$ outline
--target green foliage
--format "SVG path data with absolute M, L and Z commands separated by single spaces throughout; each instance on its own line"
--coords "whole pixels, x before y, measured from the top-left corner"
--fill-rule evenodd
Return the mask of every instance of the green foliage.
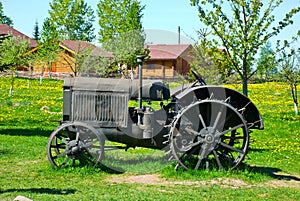
M 42 42 L 42 43 L 53 40 L 59 40 L 59 34 L 57 30 L 58 29 L 56 25 L 52 22 L 50 18 L 46 18 L 43 23 L 41 32 L 40 41 L 38 42 Z
M 51 22 L 57 29 L 60 39 L 75 40 L 79 40 L 91 42 L 95 39 L 93 24 L 95 18 L 93 9 L 83 0 L 53 0 L 50 4 L 50 8 L 51 8 L 48 12 L 50 16 L 49 19 Z
M 7 39 L 3 40 L 3 41 L 0 47 L 0 54 L 1 60 L 0 62 L 1 66 L 7 66 L 10 70 L 15 71 L 20 67 L 26 66 L 28 64 L 26 52 L 29 51 L 29 41 L 18 37 L 9 36 Z
M 213 84 L 219 84 L 221 80 L 221 77 L 218 70 L 214 60 L 212 60 L 207 51 L 201 47 L 201 44 L 196 44 L 195 47 L 194 56 L 195 54 L 195 60 L 192 61 L 190 65 L 192 69 L 196 71 L 203 78 L 206 83 Z M 189 80 L 195 80 L 195 76 L 190 71 L 188 74 Z
M 260 79 L 263 80 L 268 80 L 270 75 L 277 73 L 277 66 L 276 62 L 275 53 L 272 49 L 271 47 L 271 43 L 269 42 L 267 42 L 265 46 L 261 48 L 259 56 L 257 63 L 257 72 L 260 76 Z
M 281 74 L 285 82 L 289 84 L 290 86 L 292 96 L 294 103 L 295 114 L 298 114 L 298 99 L 297 86 L 300 81 L 300 57 L 299 55 L 300 51 L 291 50 L 291 54 L 287 54 L 283 52 L 280 59 L 279 60 L 279 65 L 281 69 Z
M 4 70 L 8 71 L 11 75 L 11 85 L 10 89 L 9 94 L 12 95 L 14 88 L 14 75 L 20 67 L 26 68 L 31 62 L 33 58 L 31 56 L 28 52 L 30 49 L 28 40 L 20 38 L 21 37 L 13 37 L 9 35 L 6 39 L 2 41 L 2 43 L 0 47 L 0 70 Z
M 225 65 L 226 61 L 223 60 L 225 52 L 215 47 L 211 47 L 208 38 L 211 32 L 206 29 L 202 29 L 198 31 L 199 39 L 200 39 L 198 43 L 194 45 L 193 53 L 192 54 L 194 58 L 190 65 L 191 65 L 191 69 L 195 70 L 198 74 L 202 76 L 206 83 L 211 84 L 218 84 L 222 82 L 226 82 L 226 79 L 230 76 L 231 72 L 230 66 Z M 195 76 L 190 72 L 189 72 L 188 76 L 190 80 L 194 80 Z
M 0 4 L 0 24 L 6 24 L 10 26 L 13 26 L 13 22 L 12 19 L 5 15 L 3 9 L 3 5 L 1 1 Z
M 88 69 L 89 67 L 89 71 L 92 67 L 93 66 L 88 66 L 91 64 L 89 60 L 97 59 L 99 58 L 97 57 L 101 55 L 94 55 L 91 53 L 96 50 L 96 46 L 92 45 L 92 44 L 81 41 L 76 41 L 77 45 L 77 49 L 74 50 L 75 53 L 74 53 L 72 58 L 70 60 L 70 57 L 63 54 L 64 60 L 69 66 L 72 71 L 73 71 L 75 77 L 76 76 L 77 76 L 79 72 L 82 72 Z
M 112 40 L 107 41 L 103 43 L 103 48 L 109 52 L 113 52 L 114 56 L 114 60 L 116 64 L 125 64 L 129 67 L 133 68 L 137 66 L 137 60 L 136 56 L 139 55 L 145 55 L 145 56 L 149 55 L 149 53 L 148 49 L 145 49 L 144 46 L 145 38 L 145 34 L 138 31 L 133 30 L 131 31 L 120 34 L 117 36 Z
M 247 81 L 253 74 L 252 69 L 255 56 L 260 48 L 272 37 L 280 33 L 281 30 L 293 23 L 292 18 L 294 15 L 300 11 L 300 7 L 294 8 L 286 14 L 285 18 L 280 21 L 278 26 L 271 27 L 276 17 L 272 13 L 284 1 L 280 0 L 279 1 L 271 0 L 265 4 L 260 0 L 252 0 L 254 1 L 244 0 L 216 1 L 210 0 L 206 1 L 196 0 L 191 0 L 191 4 L 197 7 L 199 12 L 199 20 L 212 30 L 212 35 L 210 45 L 214 47 L 224 47 L 227 53 L 223 55 L 225 60 L 227 60 L 243 81 L 243 92 L 246 96 L 248 92 L 247 85 Z
M 49 18 L 46 18 L 43 24 L 41 35 L 37 51 L 36 58 L 36 62 L 41 66 L 42 74 L 46 68 L 48 68 L 50 73 L 51 63 L 56 61 L 59 53 L 60 53 L 59 42 L 59 38 L 58 33 L 56 27 L 51 21 Z
M 119 65 L 125 64 L 129 67 L 137 67 L 136 55 L 142 55 L 149 56 L 149 50 L 144 47 L 145 35 L 143 30 L 141 21 L 142 17 L 142 12 L 145 6 L 141 6 L 140 2 L 135 0 L 101 0 L 98 4 L 98 12 L 100 29 L 99 34 L 99 41 L 102 45 L 105 50 L 113 53 L 115 57 L 112 71 L 116 71 Z
M 140 32 L 143 30 L 141 21 L 142 17 L 142 12 L 145 6 L 141 6 L 139 1 L 134 0 L 101 0 L 98 4 L 98 13 L 100 29 L 99 34 L 99 41 L 101 44 L 107 41 L 112 41 L 116 37 L 121 34 L 133 31 Z
M 93 76 L 96 74 L 97 76 L 104 77 L 114 77 L 116 74 L 116 66 L 114 62 L 114 59 L 111 58 L 106 56 L 104 53 L 100 53 L 99 55 L 95 56 L 91 54 L 86 57 L 83 64 L 78 73 L 82 76 Z

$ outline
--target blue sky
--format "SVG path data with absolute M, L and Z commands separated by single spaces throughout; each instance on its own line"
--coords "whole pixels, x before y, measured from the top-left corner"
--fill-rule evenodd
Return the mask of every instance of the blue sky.
M 182 35 L 181 43 L 186 43 L 191 42 L 188 37 L 196 38 L 196 31 L 203 27 L 199 21 L 198 17 L 198 13 L 195 7 L 190 6 L 190 0 L 141 0 L 141 4 L 146 6 L 144 12 L 143 25 L 148 34 L 147 42 L 154 43 L 178 43 L 177 31 L 179 25 L 181 28 L 181 37 Z M 44 20 L 48 15 L 49 5 L 50 0 L 1 0 L 4 8 L 4 13 L 12 19 L 14 24 L 14 28 L 31 37 L 32 37 L 33 30 L 36 20 L 39 22 L 40 29 Z M 294 25 L 283 32 L 276 38 L 274 38 L 274 42 L 278 39 L 288 39 L 295 35 L 300 28 L 300 14 L 297 15 L 294 20 L 295 21 Z M 292 8 L 300 5 L 300 0 L 285 0 L 282 6 L 276 11 L 276 19 L 282 19 L 285 13 Z M 85 0 L 96 12 L 97 4 L 100 0 Z M 95 21 L 95 26 L 96 32 L 98 27 L 97 18 Z M 266 2 L 268 0 L 262 0 Z

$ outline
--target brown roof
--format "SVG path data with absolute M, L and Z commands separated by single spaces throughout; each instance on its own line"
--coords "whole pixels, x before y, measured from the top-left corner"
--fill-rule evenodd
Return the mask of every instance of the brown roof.
M 85 51 L 90 49 L 92 50 L 91 55 L 96 56 L 100 56 L 113 57 L 113 54 L 110 52 L 106 52 L 104 51 L 100 48 L 93 44 L 89 42 L 83 41 L 66 40 L 62 40 L 61 43 L 61 45 L 72 51 L 76 53 L 81 53 Z
M 10 34 L 15 37 L 19 37 L 23 39 L 29 40 L 29 44 L 31 48 L 35 48 L 37 46 L 37 42 L 31 38 L 22 33 L 11 27 L 6 24 L 0 24 L 0 36 L 4 36 Z
M 148 47 L 150 51 L 150 54 L 151 60 L 160 60 L 162 59 L 167 60 L 171 60 L 176 59 L 182 55 L 187 49 L 191 48 L 193 47 L 189 44 L 149 44 Z

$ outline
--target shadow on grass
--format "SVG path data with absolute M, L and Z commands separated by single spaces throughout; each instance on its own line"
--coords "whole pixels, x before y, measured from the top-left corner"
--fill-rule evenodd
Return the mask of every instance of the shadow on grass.
M 20 192 L 25 192 L 41 194 L 47 194 L 60 195 L 64 195 L 73 194 L 77 191 L 76 190 L 70 189 L 60 189 L 42 188 L 31 188 L 27 189 L 14 189 L 0 190 L 1 195 L 3 193 Z
M 49 137 L 53 130 L 48 130 L 39 128 L 25 129 L 20 128 L 4 129 L 0 127 L 0 134 L 4 135 L 17 136 L 40 136 Z
M 282 174 L 282 170 L 278 168 L 269 167 L 251 166 L 245 165 L 241 165 L 243 166 L 238 169 L 242 170 L 246 170 L 246 169 L 252 172 L 260 174 L 263 174 L 278 180 L 283 180 L 292 181 L 292 180 L 296 181 L 300 181 L 300 178 L 296 176 L 288 174 Z

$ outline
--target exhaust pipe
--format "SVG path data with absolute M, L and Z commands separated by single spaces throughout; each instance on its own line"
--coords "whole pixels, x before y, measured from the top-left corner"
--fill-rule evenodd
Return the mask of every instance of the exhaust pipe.
M 139 85 L 138 102 L 138 111 L 139 109 L 138 114 L 139 114 L 138 117 L 138 125 L 141 125 L 141 121 L 142 109 L 142 67 L 145 57 L 144 55 L 137 55 L 137 60 L 139 67 Z

